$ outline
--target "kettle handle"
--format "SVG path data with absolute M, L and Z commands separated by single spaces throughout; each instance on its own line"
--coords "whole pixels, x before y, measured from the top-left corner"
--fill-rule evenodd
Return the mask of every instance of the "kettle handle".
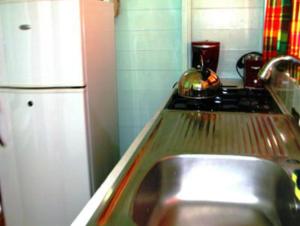
M 202 55 L 200 53 L 200 64 L 196 66 L 198 67 L 196 69 L 199 71 L 203 71 L 204 69 L 204 60 Z

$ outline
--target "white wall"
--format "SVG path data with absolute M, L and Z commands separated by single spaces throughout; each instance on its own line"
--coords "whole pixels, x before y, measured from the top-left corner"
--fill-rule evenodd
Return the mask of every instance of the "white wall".
M 257 51 L 261 52 L 262 47 L 263 33 L 264 9 L 264 0 L 192 0 L 192 7 L 191 26 L 192 32 L 191 36 L 192 41 L 210 40 L 221 42 L 221 48 L 219 62 L 218 73 L 220 77 L 237 78 L 239 77 L 235 71 L 235 65 L 240 56 L 251 51 Z
M 121 2 L 121 11 L 120 15 L 116 20 L 116 30 L 117 66 L 118 88 L 119 116 L 119 125 L 121 154 L 124 152 L 145 124 L 153 115 L 158 109 L 162 103 L 170 93 L 174 82 L 178 80 L 182 72 L 181 65 L 182 61 L 181 54 L 181 0 L 125 0 Z

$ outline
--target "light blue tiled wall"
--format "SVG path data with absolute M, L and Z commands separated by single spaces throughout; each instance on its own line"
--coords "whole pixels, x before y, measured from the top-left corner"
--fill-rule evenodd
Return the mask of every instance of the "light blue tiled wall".
M 221 47 L 218 72 L 220 77 L 239 78 L 235 70 L 235 65 L 240 56 L 251 51 L 257 51 L 261 52 L 262 48 L 264 12 L 264 0 L 192 0 L 192 41 L 205 40 L 221 41 Z
M 119 112 L 120 149 L 122 155 L 124 152 L 145 124 L 155 113 L 170 93 L 172 85 L 178 80 L 182 71 L 181 68 L 182 61 L 181 52 L 181 0 L 126 0 L 121 2 L 121 11 L 120 15 L 116 20 L 116 37 L 117 59 L 118 92 Z

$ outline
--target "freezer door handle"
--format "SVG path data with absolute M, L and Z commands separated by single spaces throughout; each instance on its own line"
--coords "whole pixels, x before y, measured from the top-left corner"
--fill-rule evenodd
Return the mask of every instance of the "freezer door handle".
M 19 26 L 20 31 L 21 30 L 25 30 L 23 31 L 27 30 L 30 30 L 31 28 L 31 26 L 27 24 L 23 24 Z

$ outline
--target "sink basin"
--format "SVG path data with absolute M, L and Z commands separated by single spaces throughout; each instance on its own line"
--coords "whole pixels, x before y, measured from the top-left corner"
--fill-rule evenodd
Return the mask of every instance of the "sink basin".
M 227 156 L 199 155 L 184 155 L 166 158 L 155 164 L 145 177 L 136 193 L 132 207 L 132 217 L 135 223 L 139 226 L 252 226 L 295 226 L 299 224 L 299 212 L 296 207 L 296 201 L 294 193 L 294 186 L 290 178 L 284 170 L 278 165 L 270 161 L 251 157 Z

